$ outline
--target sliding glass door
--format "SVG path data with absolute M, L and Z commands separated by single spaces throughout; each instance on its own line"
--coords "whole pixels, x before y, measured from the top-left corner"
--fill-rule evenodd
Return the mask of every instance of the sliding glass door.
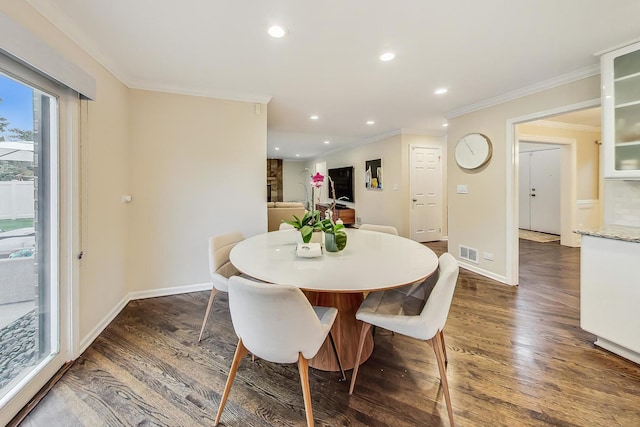
M 61 248 L 65 247 L 60 238 L 60 213 L 66 210 L 60 203 L 59 166 L 60 112 L 65 90 L 3 56 L 0 60 L 0 354 L 0 425 L 7 423 L 69 358 L 68 284 L 61 278 Z

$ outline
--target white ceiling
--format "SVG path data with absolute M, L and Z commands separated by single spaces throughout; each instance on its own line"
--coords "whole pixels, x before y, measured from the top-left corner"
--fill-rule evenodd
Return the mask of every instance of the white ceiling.
M 640 38 L 639 0 L 441 0 L 347 0 L 304 1 L 300 0 L 134 0 L 28 0 L 34 7 L 130 87 L 268 103 L 268 157 L 293 158 L 299 153 L 301 159 L 406 129 L 443 134 L 443 124 L 452 111 L 572 73 L 593 74 L 599 59 L 593 54 Z M 283 39 L 269 38 L 265 29 L 276 22 L 287 27 L 290 33 Z M 384 64 L 377 57 L 387 49 L 396 52 L 396 60 Z M 438 87 L 449 87 L 449 93 L 439 97 L 432 93 Z M 318 113 L 320 120 L 310 121 L 309 115 Z M 364 123 L 369 119 L 377 121 L 373 127 Z

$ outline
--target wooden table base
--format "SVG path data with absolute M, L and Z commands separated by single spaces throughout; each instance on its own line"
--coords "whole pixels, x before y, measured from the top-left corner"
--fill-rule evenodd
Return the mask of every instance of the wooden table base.
M 338 308 L 338 314 L 332 329 L 333 336 L 342 365 L 344 370 L 354 369 L 356 362 L 357 349 L 362 323 L 356 320 L 355 314 L 364 298 L 363 293 L 340 293 L 304 291 L 312 305 Z M 327 339 L 315 357 L 310 360 L 309 366 L 323 371 L 340 371 L 329 340 Z M 373 339 L 370 331 L 364 343 L 362 355 L 359 364 L 367 360 L 373 351 Z

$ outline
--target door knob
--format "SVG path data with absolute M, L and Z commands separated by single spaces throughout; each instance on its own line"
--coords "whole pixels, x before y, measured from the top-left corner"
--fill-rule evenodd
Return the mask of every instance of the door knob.
M 413 202 L 417 202 L 417 199 L 415 198 L 414 197 Z

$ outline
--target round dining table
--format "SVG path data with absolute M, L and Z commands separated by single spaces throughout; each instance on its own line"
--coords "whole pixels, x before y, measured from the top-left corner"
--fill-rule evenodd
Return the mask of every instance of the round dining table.
M 303 290 L 312 305 L 337 307 L 338 315 L 331 330 L 344 369 L 352 369 L 356 364 L 357 348 L 361 326 L 354 316 L 364 298 L 365 293 L 400 287 L 423 281 L 437 270 L 438 258 L 433 251 L 421 243 L 402 237 L 379 232 L 348 228 L 346 248 L 339 252 L 326 252 L 323 246 L 321 256 L 310 258 L 298 256 L 296 250 L 301 237 L 297 230 L 283 230 L 256 235 L 240 242 L 231 250 L 230 261 L 241 273 L 264 282 L 293 285 Z M 339 370 L 333 351 L 327 342 L 310 362 L 310 366 L 320 370 L 333 371 Z M 365 343 L 359 364 L 364 362 L 370 355 L 373 349 L 373 339 L 370 333 Z

